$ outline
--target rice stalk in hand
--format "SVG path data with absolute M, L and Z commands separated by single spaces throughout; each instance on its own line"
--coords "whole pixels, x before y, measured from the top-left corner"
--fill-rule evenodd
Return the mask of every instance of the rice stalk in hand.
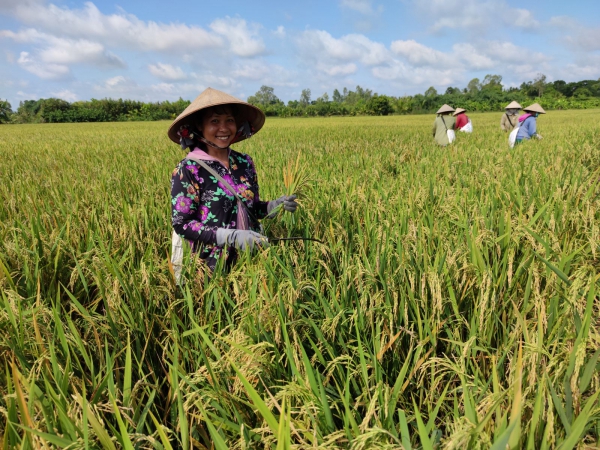
M 290 161 L 283 169 L 283 180 L 285 188 L 285 196 L 296 195 L 300 199 L 304 194 L 306 189 L 310 184 L 311 180 L 305 164 L 300 164 L 301 157 L 301 153 L 299 152 L 296 158 L 295 163 Z M 296 220 L 295 213 L 287 214 L 284 213 L 282 219 L 289 233 L 296 224 Z M 280 211 L 283 211 L 283 203 L 276 208 Z

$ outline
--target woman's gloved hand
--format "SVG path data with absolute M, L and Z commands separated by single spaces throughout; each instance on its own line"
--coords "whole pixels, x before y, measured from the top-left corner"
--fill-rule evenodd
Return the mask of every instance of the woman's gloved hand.
M 275 215 L 270 215 L 279 205 L 283 205 L 283 210 L 290 212 L 295 212 L 299 204 L 295 201 L 297 197 L 296 195 L 292 195 L 288 196 L 284 195 L 274 200 L 268 202 L 267 209 L 268 216 L 267 217 L 271 218 Z
M 269 247 L 268 238 L 256 232 L 249 230 L 243 230 L 219 228 L 216 231 L 216 244 L 221 247 L 232 246 L 244 252 L 247 249 L 253 251 L 258 247 L 264 248 Z

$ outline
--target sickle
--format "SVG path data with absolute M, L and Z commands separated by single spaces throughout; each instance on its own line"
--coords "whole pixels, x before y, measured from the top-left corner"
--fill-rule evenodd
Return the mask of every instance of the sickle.
M 324 244 L 324 242 L 320 240 L 314 238 L 302 237 L 288 237 L 286 238 L 269 238 L 268 240 L 269 242 L 288 241 L 302 240 L 305 241 L 312 241 Z

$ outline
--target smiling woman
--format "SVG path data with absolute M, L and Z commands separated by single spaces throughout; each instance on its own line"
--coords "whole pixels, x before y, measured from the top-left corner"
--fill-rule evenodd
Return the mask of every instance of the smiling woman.
M 174 265 L 176 278 L 181 267 L 178 242 L 182 238 L 186 239 L 210 269 L 214 270 L 220 258 L 227 268 L 234 262 L 238 251 L 252 250 L 269 245 L 266 237 L 262 235 L 259 220 L 268 217 L 281 203 L 286 211 L 294 212 L 297 207 L 294 196 L 284 196 L 272 201 L 260 201 L 257 173 L 251 158 L 230 148 L 231 144 L 250 137 L 261 129 L 265 120 L 264 113 L 258 108 L 220 91 L 208 88 L 190 104 L 171 125 L 168 132 L 170 138 L 189 153 L 178 165 L 173 172 L 171 186 L 172 222 L 174 230 L 173 244 Z

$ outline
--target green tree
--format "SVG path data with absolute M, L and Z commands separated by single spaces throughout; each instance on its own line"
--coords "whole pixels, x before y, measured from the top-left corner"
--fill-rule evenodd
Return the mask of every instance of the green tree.
M 382 95 L 380 96 L 376 95 L 367 101 L 367 110 L 369 114 L 376 115 L 383 115 L 385 116 L 393 112 L 393 109 L 391 101 L 389 97 Z
M 567 87 L 567 83 L 563 80 L 557 80 L 552 83 L 555 90 L 566 96 L 567 96 L 568 93 L 566 87 Z
M 317 98 L 316 102 L 319 103 L 328 103 L 329 101 L 329 97 L 326 91 L 321 97 Z
M 584 87 L 581 87 L 576 89 L 573 95 L 573 97 L 581 99 L 584 98 L 588 98 L 592 96 L 590 91 L 589 89 Z
M 487 75 L 486 75 L 481 83 L 481 89 L 487 89 L 502 90 L 502 76 L 500 75 L 493 75 L 489 74 Z
M 544 91 L 546 86 L 546 75 L 539 73 L 533 81 L 532 86 L 537 92 L 538 97 L 542 97 Z
M 341 103 L 344 101 L 344 97 L 340 93 L 338 89 L 334 89 L 333 94 L 332 100 L 336 103 Z
M 275 105 L 281 103 L 280 99 L 274 94 L 274 88 L 264 85 L 254 94 L 256 95 L 248 97 L 248 102 L 255 105 L 260 105 L 264 106 L 271 105 Z
M 438 94 L 437 90 L 432 86 L 425 91 L 424 96 L 427 97 L 436 97 Z
M 38 114 L 43 122 L 64 122 L 66 113 L 71 107 L 70 103 L 64 100 L 57 98 L 49 98 L 40 100 L 41 104 L 40 109 Z
M 311 90 L 307 88 L 302 90 L 299 102 L 303 105 L 306 106 L 310 104 L 311 100 Z
M 367 89 L 363 89 L 361 86 L 357 85 L 356 88 L 356 94 L 358 98 L 367 101 L 373 96 L 373 94 L 372 90 Z
M 479 79 L 478 78 L 474 78 L 468 83 L 467 88 L 467 92 L 471 94 L 477 94 L 481 89 L 481 84 Z
M 13 112 L 11 106 L 11 104 L 6 100 L 1 100 L 0 98 L 0 123 L 5 123 L 10 121 L 11 116 Z

